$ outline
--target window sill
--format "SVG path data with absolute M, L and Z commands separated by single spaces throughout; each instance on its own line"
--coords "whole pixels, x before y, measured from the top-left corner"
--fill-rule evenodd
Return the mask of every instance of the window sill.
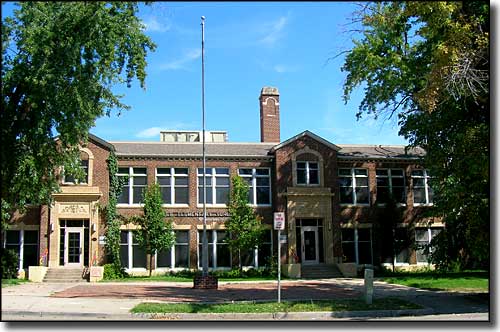
M 188 208 L 190 207 L 189 204 L 162 204 L 162 207 L 171 208 Z
M 416 207 L 421 206 L 426 206 L 428 207 L 433 206 L 433 203 L 413 203 L 413 206 L 418 206 Z
M 225 204 L 206 204 L 206 207 L 209 208 L 226 208 L 229 206 Z M 199 204 L 198 203 L 197 208 L 203 208 L 203 204 Z
M 145 205 L 143 204 L 117 204 L 117 208 L 141 208 Z
M 353 204 L 345 203 L 341 203 L 340 206 L 343 207 L 370 207 L 370 204 Z

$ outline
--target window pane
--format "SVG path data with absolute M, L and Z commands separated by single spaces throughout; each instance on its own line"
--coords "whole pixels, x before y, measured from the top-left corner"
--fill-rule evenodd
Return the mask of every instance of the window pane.
M 187 231 L 177 231 L 175 232 L 176 238 L 176 244 L 188 244 L 189 242 L 189 232 Z
M 369 229 L 362 228 L 358 229 L 358 241 L 371 241 L 371 235 L 370 237 L 371 230 Z
M 423 170 L 413 170 L 411 174 L 413 175 L 411 176 L 424 176 L 424 174 Z
M 118 199 L 118 203 L 125 204 L 129 204 L 129 188 L 128 186 L 124 186 L 123 185 L 122 190 Z
M 229 188 L 223 187 L 218 187 L 220 188 L 216 188 L 216 204 L 227 204 L 229 200 Z
M 213 204 L 212 193 L 212 189 L 211 187 L 207 187 L 206 190 L 206 203 L 209 204 Z M 203 189 L 201 186 L 198 191 L 198 200 L 199 204 L 203 204 Z
M 256 169 L 256 175 L 269 175 L 269 169 Z
M 160 189 L 162 197 L 163 202 L 166 204 L 171 204 L 171 187 L 161 187 Z
M 394 176 L 398 176 L 403 177 L 404 172 L 402 171 L 404 170 L 398 169 L 393 169 L 392 168 L 391 173 L 394 178 Z
M 157 183 L 161 186 L 166 186 L 171 184 L 170 177 L 157 177 Z
M 189 246 L 187 245 L 176 245 L 175 248 L 175 267 L 182 267 L 186 268 L 189 267 Z
M 133 190 L 133 202 L 134 204 L 138 204 L 142 202 L 142 192 L 144 188 L 142 187 L 134 187 Z
M 157 170 L 157 174 L 170 174 L 171 171 L 170 168 L 158 168 Z
M 306 184 L 306 172 L 305 170 L 297 169 L 297 184 Z
M 338 175 L 341 176 L 350 176 L 351 174 L 351 170 L 349 169 L 339 169 L 338 171 Z
M 425 182 L 424 178 L 413 178 L 413 186 L 416 187 L 423 187 L 425 186 Z
M 25 230 L 24 233 L 24 244 L 38 244 L 38 231 L 29 231 Z
M 401 203 L 406 203 L 405 192 L 404 188 L 394 188 L 393 186 L 393 196 L 396 201 L 396 202 Z
M 167 250 L 163 250 L 158 253 L 157 254 L 157 267 L 166 267 L 170 268 L 171 266 L 171 250 L 169 249 Z
M 211 186 L 212 184 L 212 178 L 210 177 L 205 177 L 205 182 L 206 186 Z M 199 187 L 202 187 L 203 185 L 203 177 L 199 177 L 198 179 L 198 183 Z
M 414 203 L 425 204 L 426 202 L 425 193 L 425 189 L 423 188 L 421 189 L 415 189 L 413 190 L 414 196 Z
M 38 266 L 38 245 L 26 245 L 25 243 L 24 247 L 23 260 L 23 268 L 27 268 L 30 266 Z
M 239 175 L 252 175 L 252 169 L 239 169 Z
M 147 168 L 133 168 L 133 174 L 145 174 L 143 175 L 147 174 L 146 169 Z
M 376 171 L 376 175 L 379 176 L 387 176 L 388 174 L 388 170 L 384 169 L 377 169 Z
M 429 241 L 428 230 L 425 228 L 421 228 L 423 229 L 416 229 L 415 232 L 415 240 L 418 241 L 422 241 L 427 242 Z
M 366 188 L 356 188 L 356 201 L 359 205 L 359 203 L 364 204 L 368 204 L 369 202 L 369 193 L 368 188 L 364 187 Z
M 389 186 L 389 178 L 385 177 L 378 177 L 376 178 L 377 186 Z
M 372 263 L 371 254 L 371 243 L 369 242 L 359 242 L 358 245 L 358 251 L 359 263 L 362 264 L 370 264 Z
M 241 254 L 242 263 L 242 266 L 255 266 L 255 262 L 254 255 L 255 257 L 254 251 L 253 249 Z
M 146 255 L 145 250 L 136 245 L 133 245 L 133 267 L 136 268 L 146 268 L 147 265 L 146 260 Z
M 217 267 L 231 267 L 230 251 L 228 247 L 228 245 L 224 244 L 223 245 L 219 244 L 217 246 Z
M 129 173 L 129 168 L 127 167 L 120 168 L 122 167 L 118 168 L 118 173 L 120 174 L 124 174 L 128 175 Z
M 309 175 L 309 183 L 312 184 L 319 184 L 319 175 L 318 170 L 311 170 L 310 168 Z
M 354 229 L 342 229 L 341 233 L 342 237 L 342 242 L 349 241 L 354 241 Z
M 128 242 L 128 231 L 121 231 L 120 234 L 120 244 L 127 244 Z
M 268 187 L 258 187 L 257 190 L 257 204 L 270 204 L 270 192 Z
M 187 187 L 176 187 L 175 190 L 175 204 L 188 204 L 189 202 L 189 188 Z
M 268 177 L 258 177 L 257 179 L 256 177 L 257 186 L 269 186 L 269 184 L 270 182 Z
M 175 185 L 178 186 L 178 185 L 187 186 L 188 184 L 188 178 L 186 177 L 176 177 L 175 180 Z
M 400 187 L 404 187 L 404 178 L 392 178 L 392 185 L 393 187 L 397 186 Z
M 356 169 L 355 168 L 354 173 L 356 176 L 361 175 L 367 176 L 367 169 Z
M 271 244 L 261 244 L 258 249 L 258 262 L 259 266 L 268 266 L 270 265 L 271 253 Z
M 230 177 L 216 177 L 216 186 L 229 186 L 230 179 L 228 178 Z
M 175 174 L 182 174 L 187 175 L 188 173 L 188 168 L 175 168 L 174 171 Z
M 215 170 L 215 174 L 229 175 L 229 169 L 227 168 L 216 168 Z
M 338 180 L 339 186 L 346 187 L 351 187 L 352 185 L 352 178 L 350 177 L 339 177 Z
M 351 187 L 341 187 L 340 190 L 340 202 L 343 203 L 348 203 L 353 204 L 353 197 L 352 195 L 353 191 Z
M 382 203 L 387 203 L 389 196 L 389 188 L 387 187 L 378 187 L 377 190 L 377 203 L 384 204 Z
M 309 169 L 316 170 L 318 169 L 318 163 L 314 162 L 309 162 Z
M 143 176 L 135 176 L 137 177 L 133 177 L 133 184 L 136 185 L 146 185 L 147 183 L 147 177 Z
M 356 261 L 355 256 L 355 249 L 354 244 L 353 242 L 349 242 L 347 243 L 342 243 L 343 257 L 343 261 L 346 262 L 354 262 Z
M 129 268 L 128 263 L 128 245 L 122 245 L 124 244 L 120 245 L 120 257 L 121 265 L 126 268 Z
M 20 241 L 20 231 L 16 230 L 8 230 L 7 232 L 6 243 L 9 244 L 18 244 Z
M 297 169 L 306 169 L 306 163 L 304 162 L 297 162 Z
M 368 178 L 364 177 L 356 177 L 356 186 L 360 186 L 364 187 L 368 186 Z

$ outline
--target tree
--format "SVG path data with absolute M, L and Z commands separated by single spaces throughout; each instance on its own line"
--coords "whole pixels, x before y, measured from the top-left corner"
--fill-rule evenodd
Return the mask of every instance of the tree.
M 422 163 L 430 170 L 433 177 L 431 184 L 435 192 L 434 207 L 430 213 L 443 218 L 447 228 L 435 238 L 439 248 L 432 257 L 434 262 L 445 268 L 453 263 L 463 267 L 475 264 L 487 266 L 489 259 L 489 8 L 488 2 L 408 2 L 366 3 L 355 15 L 354 21 L 361 24 L 362 40 L 354 40 L 354 47 L 347 52 L 342 70 L 348 73 L 344 85 L 344 100 L 347 104 L 353 90 L 363 84 L 365 93 L 357 114 L 358 119 L 364 115 L 383 116 L 388 119 L 397 114 L 401 134 L 409 141 L 409 146 L 420 146 L 427 151 Z
M 259 245 L 262 241 L 263 231 L 262 218 L 256 214 L 252 207 L 248 203 L 249 186 L 245 180 L 239 176 L 232 176 L 232 187 L 228 209 L 230 215 L 229 219 L 225 222 L 226 229 L 229 233 L 229 237 L 227 241 L 229 247 L 233 252 L 237 251 L 240 272 L 242 269 L 242 253 L 245 253 Z
M 163 250 L 171 248 L 175 242 L 175 236 L 173 230 L 171 221 L 166 221 L 166 214 L 162 207 L 163 202 L 160 188 L 158 184 L 154 184 L 149 186 L 143 191 L 144 203 L 143 209 L 144 211 L 144 216 L 137 216 L 132 219 L 135 224 L 139 226 L 139 228 L 136 234 L 136 239 L 139 246 L 145 250 L 149 257 L 149 276 L 151 276 L 152 270 L 152 259 L 153 255 Z
M 155 49 L 155 44 L 144 33 L 144 26 L 136 15 L 139 5 L 135 2 L 22 2 L 12 16 L 4 18 L 2 26 L 2 109 L 0 113 L 1 145 L 0 155 L 2 226 L 11 218 L 15 210 L 22 209 L 27 203 L 38 204 L 50 204 L 52 193 L 58 190 L 57 167 L 61 166 L 79 179 L 83 178 L 83 172 L 79 166 L 79 144 L 86 144 L 89 129 L 95 124 L 95 120 L 105 114 L 109 116 L 113 110 L 121 111 L 129 108 L 112 89 L 118 84 L 126 83 L 129 88 L 135 78 L 139 81 L 141 87 L 145 88 L 146 53 Z

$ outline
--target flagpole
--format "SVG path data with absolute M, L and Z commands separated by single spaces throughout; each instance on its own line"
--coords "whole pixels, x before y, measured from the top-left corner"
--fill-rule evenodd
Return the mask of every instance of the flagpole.
M 205 17 L 201 15 L 202 39 L 202 52 L 201 56 L 202 60 L 202 151 L 203 182 L 203 225 L 202 262 L 202 268 L 203 276 L 208 276 L 208 245 L 206 227 L 206 214 L 207 216 L 206 207 L 206 167 L 205 144 L 205 99 L 204 92 L 205 88 L 204 83 L 204 31 Z

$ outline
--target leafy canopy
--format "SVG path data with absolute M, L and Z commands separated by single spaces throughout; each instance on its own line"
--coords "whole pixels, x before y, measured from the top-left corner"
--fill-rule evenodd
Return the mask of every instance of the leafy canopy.
M 460 2 L 394 2 L 365 3 L 355 15 L 354 22 L 361 22 L 361 38 L 354 41 L 354 47 L 347 52 L 342 70 L 347 72 L 343 97 L 346 104 L 355 88 L 364 87 L 364 97 L 359 106 L 358 117 L 369 114 L 389 118 L 397 114 L 401 133 L 409 142 L 411 146 L 420 146 L 427 151 L 422 163 L 430 170 L 433 177 L 431 184 L 435 192 L 434 207 L 428 214 L 442 217 L 447 228 L 436 237 L 437 250 L 433 254 L 432 261 L 442 268 L 452 267 L 488 266 L 489 256 L 489 4 L 482 1 Z
M 79 157 L 78 144 L 86 142 L 89 130 L 95 123 L 96 119 L 115 110 L 121 111 L 129 108 L 112 89 L 116 84 L 125 84 L 130 87 L 134 79 L 138 80 L 141 87 L 145 88 L 147 53 L 155 49 L 155 44 L 144 33 L 144 26 L 137 16 L 138 6 L 137 2 L 21 2 L 12 17 L 3 18 L 2 26 L 2 109 L 0 113 L 1 147 L 0 158 L 2 223 L 9 219 L 13 211 L 29 203 L 49 203 L 52 193 L 58 189 L 56 168 L 63 165 L 67 171 L 80 177 L 84 174 L 79 169 Z
M 239 176 L 232 176 L 232 187 L 228 209 L 230 215 L 229 219 L 225 222 L 226 229 L 229 233 L 229 238 L 227 242 L 231 250 L 238 252 L 240 269 L 241 267 L 241 254 L 246 252 L 254 248 L 261 243 L 264 229 L 262 223 L 262 218 L 256 214 L 252 207 L 248 204 L 249 187 L 246 181 Z

